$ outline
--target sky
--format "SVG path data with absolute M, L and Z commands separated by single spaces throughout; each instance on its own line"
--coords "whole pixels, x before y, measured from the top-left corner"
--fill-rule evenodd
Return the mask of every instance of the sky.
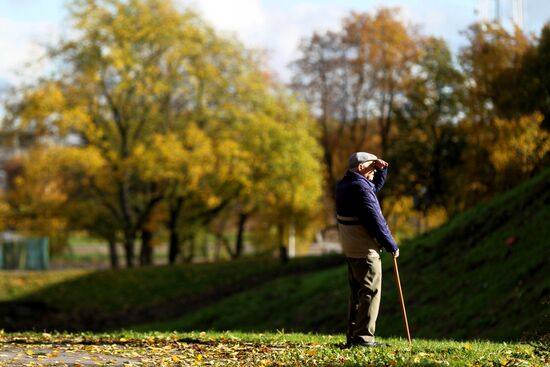
M 315 31 L 338 30 L 342 19 L 352 11 L 372 12 L 381 7 L 400 7 L 403 21 L 421 27 L 422 34 L 444 37 L 454 52 L 466 42 L 460 32 L 479 19 L 484 11 L 493 14 L 495 0 L 173 0 L 181 6 L 195 8 L 220 32 L 236 36 L 247 46 L 267 50 L 269 57 L 269 68 L 284 82 L 288 82 L 291 75 L 287 65 L 299 55 L 297 49 L 301 39 L 309 36 Z M 43 71 L 40 61 L 43 54 L 43 44 L 53 43 L 62 35 L 67 34 L 65 0 L 0 0 L 0 88 L 31 80 Z M 550 20 L 550 0 L 523 0 L 524 28 L 528 33 L 539 34 L 544 24 Z M 512 0 L 501 0 L 502 18 L 505 25 L 510 24 Z

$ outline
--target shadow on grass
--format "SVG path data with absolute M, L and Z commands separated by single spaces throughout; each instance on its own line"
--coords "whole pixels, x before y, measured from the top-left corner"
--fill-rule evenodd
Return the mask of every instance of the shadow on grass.
M 344 260 L 340 255 L 325 256 L 294 259 L 284 265 L 276 259 L 246 259 L 239 261 L 214 264 L 203 264 L 171 267 L 167 266 L 93 272 L 68 281 L 52 285 L 21 299 L 0 303 L 0 321 L 5 331 L 90 331 L 99 332 L 119 329 L 146 322 L 168 320 L 201 308 L 237 293 L 258 287 L 277 278 L 303 274 L 342 265 Z

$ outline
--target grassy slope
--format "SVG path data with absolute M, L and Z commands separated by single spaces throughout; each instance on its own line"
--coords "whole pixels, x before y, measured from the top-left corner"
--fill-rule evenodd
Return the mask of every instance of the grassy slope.
M 484 338 L 496 340 L 517 339 L 535 332 L 549 332 L 550 261 L 550 169 L 536 178 L 488 203 L 462 214 L 441 228 L 402 246 L 400 268 L 412 332 L 415 337 L 438 338 Z M 151 306 L 174 299 L 191 296 L 198 292 L 213 291 L 263 276 L 267 273 L 282 275 L 279 279 L 211 304 L 204 304 L 198 311 L 190 312 L 182 318 L 166 323 L 144 325 L 141 329 L 176 330 L 203 330 L 207 329 L 255 331 L 272 330 L 331 332 L 344 332 L 347 298 L 346 269 L 342 266 L 313 273 L 294 276 L 284 276 L 286 269 L 273 260 L 250 259 L 241 262 L 94 272 L 82 271 L 35 273 L 0 273 L 0 302 L 27 299 L 45 302 L 70 316 L 75 310 L 102 315 Z M 389 257 L 384 254 L 385 276 L 381 314 L 378 325 L 378 334 L 385 337 L 402 335 L 402 324 Z M 295 260 L 291 266 L 325 261 L 319 258 Z M 506 240 L 512 237 L 517 240 L 508 246 Z
M 416 337 L 509 340 L 550 332 L 549 302 L 550 288 L 550 170 L 546 170 L 543 174 L 486 204 L 481 205 L 457 217 L 444 226 L 403 246 L 400 260 L 400 270 L 412 332 Z M 174 330 L 204 329 L 257 331 L 282 329 L 298 331 L 344 332 L 347 290 L 344 266 L 311 274 L 279 279 L 258 289 L 236 295 L 171 322 L 144 325 L 139 329 Z M 385 255 L 385 277 L 381 315 L 378 324 L 379 334 L 383 336 L 403 335 L 403 326 L 389 258 Z M 505 243 L 511 238 L 515 238 L 512 244 Z
M 149 267 L 130 269 L 91 271 L 87 270 L 32 272 L 0 272 L 0 302 L 28 300 L 39 301 L 65 312 L 77 310 L 105 314 L 153 305 L 188 296 L 212 291 L 263 277 L 276 276 L 289 271 L 312 268 L 321 264 L 317 258 L 303 258 L 283 266 L 278 260 L 269 258 L 250 258 L 237 261 L 212 264 L 199 264 L 175 266 Z M 335 258 L 325 258 L 325 263 L 335 262 Z

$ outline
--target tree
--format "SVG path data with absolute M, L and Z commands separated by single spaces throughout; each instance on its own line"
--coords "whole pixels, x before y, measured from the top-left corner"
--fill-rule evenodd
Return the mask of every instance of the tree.
M 203 120 L 197 124 L 204 124 L 205 115 L 199 113 L 214 101 L 205 99 L 206 91 L 210 89 L 229 89 L 230 85 L 221 77 L 222 71 L 210 59 L 220 59 L 221 47 L 228 47 L 225 56 L 239 55 L 239 49 L 229 42 L 217 42 L 215 33 L 192 12 L 178 13 L 171 2 L 152 0 L 133 0 L 128 2 L 115 0 L 95 1 L 75 1 L 70 8 L 77 33 L 76 39 L 63 42 L 52 50 L 53 59 L 62 61 L 65 68 L 50 81 L 44 81 L 24 98 L 19 116 L 23 123 L 53 134 L 69 132 L 79 135 L 86 146 L 96 147 L 105 161 L 103 176 L 110 178 L 109 182 L 94 181 L 93 186 L 99 203 L 103 204 L 114 219 L 113 223 L 122 231 L 127 265 L 132 267 L 134 260 L 134 241 L 155 208 L 167 194 L 162 180 L 153 180 L 140 161 L 144 153 L 156 148 L 157 136 L 173 128 L 185 132 L 190 122 L 200 116 Z M 159 166 L 155 173 L 165 168 Z M 224 99 L 213 102 L 223 103 Z
M 503 27 L 496 23 L 474 23 L 464 33 L 470 44 L 460 49 L 459 60 L 464 74 L 468 76 L 464 84 L 467 100 L 465 106 L 472 123 L 478 126 L 482 124 L 491 125 L 495 114 L 494 97 L 503 92 L 497 89 L 495 82 L 503 71 L 518 65 L 529 46 L 529 41 L 519 28 L 516 28 L 513 34 L 508 33 Z
M 408 81 L 412 68 L 418 58 L 418 42 L 415 38 L 414 32 L 408 29 L 398 18 L 399 11 L 395 9 L 381 9 L 374 15 L 353 13 L 350 17 L 344 20 L 344 41 L 348 47 L 351 76 L 352 103 L 350 107 L 352 120 L 371 119 L 376 122 L 380 139 L 380 156 L 386 156 L 392 141 L 391 136 L 395 108 L 403 103 Z
M 51 49 L 52 63 L 63 66 L 47 77 L 21 91 L 19 100 L 10 106 L 12 125 L 34 130 L 38 135 L 62 142 L 69 135 L 79 137 L 78 149 L 93 151 L 101 163 L 93 173 L 82 169 L 72 175 L 75 188 L 65 194 L 92 214 L 80 225 L 104 237 L 112 244 L 120 235 L 124 245 L 127 266 L 134 266 L 136 238 L 142 237 L 141 264 L 151 262 L 153 232 L 166 222 L 170 233 L 170 261 L 175 262 L 182 238 L 192 236 L 197 229 L 206 227 L 216 214 L 238 199 L 249 185 L 255 184 L 248 141 L 251 124 L 275 124 L 278 129 L 289 129 L 288 119 L 297 116 L 290 107 L 276 115 L 273 111 L 287 105 L 296 106 L 290 97 L 278 94 L 279 87 L 273 83 L 260 66 L 257 56 L 233 40 L 221 37 L 194 12 L 177 10 L 172 2 L 157 0 L 76 0 L 70 7 L 75 30 L 73 39 L 64 40 Z M 265 160 L 270 161 L 282 147 L 266 152 Z M 314 148 L 306 145 L 303 155 L 316 154 Z M 75 163 L 76 167 L 84 167 L 85 162 Z M 278 108 L 270 105 L 277 98 Z M 75 209 L 65 214 L 78 215 Z M 302 115 L 296 124 L 306 120 Z
M 466 142 L 458 127 L 461 119 L 463 96 L 461 89 L 463 76 L 454 64 L 452 56 L 444 40 L 428 37 L 423 41 L 421 57 L 411 81 L 411 85 L 406 95 L 407 102 L 396 112 L 397 116 L 399 135 L 395 138 L 399 143 L 392 151 L 391 160 L 401 162 L 394 170 L 394 179 L 389 183 L 397 195 L 413 195 L 416 209 L 424 213 L 434 207 L 444 208 L 450 214 L 456 213 L 458 209 L 455 205 L 453 193 L 460 189 L 454 185 L 453 171 L 461 164 L 461 156 Z
M 469 27 L 465 34 L 470 44 L 461 49 L 459 59 L 463 72 L 466 76 L 463 89 L 465 94 L 464 111 L 465 117 L 460 126 L 467 139 L 467 145 L 462 157 L 464 163 L 460 174 L 456 176 L 456 181 L 463 189 L 461 193 L 461 209 L 472 206 L 481 200 L 502 189 L 497 187 L 498 173 L 490 158 L 493 150 L 498 149 L 500 125 L 496 123 L 497 112 L 494 104 L 499 95 L 510 92 L 498 90 L 497 82 L 502 72 L 511 68 L 517 68 L 529 46 L 529 41 L 518 27 L 513 34 L 509 33 L 498 24 L 490 23 L 477 23 Z
M 524 115 L 529 115 L 539 111 L 544 117 L 541 127 L 547 130 L 550 130 L 550 79 L 545 71 L 550 65 L 550 24 L 546 24 L 543 28 L 540 36 L 536 44 L 530 44 L 519 62 L 509 66 L 500 72 L 493 84 L 493 88 L 496 92 L 495 101 L 496 107 L 500 117 L 516 119 Z
M 293 88 L 299 93 L 309 105 L 313 113 L 317 115 L 322 134 L 320 141 L 323 147 L 323 154 L 324 162 L 327 168 L 327 192 L 333 187 L 338 178 L 338 158 L 337 151 L 338 143 L 343 134 L 344 124 L 338 124 L 338 115 L 344 115 L 342 119 L 346 119 L 346 108 L 341 108 L 345 103 L 338 103 L 346 96 L 343 92 L 347 86 L 342 84 L 345 80 L 341 74 L 345 59 L 345 55 L 340 34 L 333 32 L 328 32 L 324 35 L 314 33 L 311 38 L 302 40 L 300 50 L 302 54 L 301 58 L 295 61 L 293 65 L 295 72 L 292 83 Z
M 316 115 L 322 132 L 321 141 L 324 151 L 324 160 L 327 167 L 327 191 L 333 192 L 334 185 L 344 170 L 347 158 L 352 151 L 369 150 L 385 157 L 389 152 L 395 135 L 395 110 L 403 104 L 413 67 L 418 57 L 418 41 L 414 31 L 410 29 L 398 19 L 399 13 L 398 9 L 386 9 L 382 8 L 373 15 L 366 13 L 352 13 L 343 20 L 341 30 L 320 35 L 316 33 L 310 38 L 302 41 L 300 48 L 302 55 L 293 65 L 296 71 L 293 80 L 293 86 L 308 102 Z
M 21 169 L 14 179 L 14 187 L 7 193 L 7 201 L 10 206 L 10 210 L 7 214 L 9 228 L 34 235 L 49 236 L 54 251 L 62 249 L 66 243 L 68 231 L 72 227 L 83 228 L 88 220 L 94 217 L 94 211 L 87 211 L 90 207 L 86 192 L 81 189 L 88 186 L 91 177 L 96 177 L 104 163 L 99 154 L 92 148 L 81 149 L 66 147 L 51 147 L 37 146 L 28 155 L 21 157 Z M 78 195 L 80 200 L 75 200 Z
M 239 221 L 243 220 L 242 215 L 249 216 L 255 213 L 270 224 L 267 228 L 275 227 L 278 234 L 277 246 L 282 249 L 282 257 L 286 253 L 287 245 L 284 238 L 290 227 L 296 229 L 298 234 L 306 236 L 313 223 L 312 218 L 319 212 L 322 197 L 323 167 L 321 160 L 321 151 L 318 144 L 314 126 L 305 107 L 282 92 L 276 90 L 273 94 L 264 96 L 263 100 L 265 104 L 264 113 L 256 116 L 254 121 L 246 125 L 247 132 L 242 134 L 248 138 L 243 146 L 249 156 L 253 157 L 248 176 L 239 199 L 240 207 Z M 240 252 L 238 239 L 235 252 Z

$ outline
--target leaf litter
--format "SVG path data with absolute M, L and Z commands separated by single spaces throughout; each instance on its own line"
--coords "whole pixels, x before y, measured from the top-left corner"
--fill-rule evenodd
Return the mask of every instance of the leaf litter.
M 147 366 L 257 366 L 268 367 L 291 366 L 331 366 L 335 365 L 358 366 L 400 366 L 404 365 L 435 366 L 459 365 L 466 366 L 547 366 L 548 359 L 538 357 L 526 346 L 498 351 L 480 351 L 477 343 L 456 344 L 449 346 L 450 344 L 437 343 L 416 345 L 411 348 L 400 342 L 396 342 L 394 347 L 378 348 L 358 348 L 344 349 L 342 345 L 334 342 L 339 338 L 324 342 L 308 341 L 309 336 L 304 336 L 301 341 L 290 340 L 283 337 L 264 340 L 258 337 L 246 339 L 223 335 L 214 336 L 203 333 L 189 337 L 176 333 L 163 336 L 126 336 L 120 337 L 89 334 L 16 334 L 0 333 L 0 366 L 65 366 L 69 367 L 108 366 L 134 367 Z

